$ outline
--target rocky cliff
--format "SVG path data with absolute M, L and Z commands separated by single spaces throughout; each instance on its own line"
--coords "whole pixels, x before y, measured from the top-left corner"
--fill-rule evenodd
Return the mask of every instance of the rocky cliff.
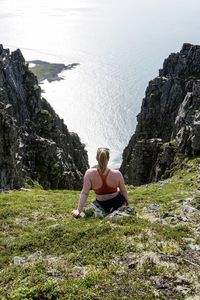
M 184 44 L 180 52 L 171 54 L 164 62 L 163 67 L 159 72 L 159 76 L 149 82 L 142 104 L 141 111 L 137 117 L 138 122 L 135 133 L 123 153 L 123 161 L 120 169 L 124 175 L 125 179 L 128 184 L 138 185 L 160 180 L 161 179 L 167 177 L 174 165 L 176 155 L 187 155 L 191 156 L 200 155 L 200 46 L 188 44 Z
M 0 44 L 0 189 L 8 189 L 19 188 L 23 186 L 26 178 L 36 180 L 45 188 L 52 188 L 57 189 L 61 188 L 76 189 L 81 188 L 83 174 L 88 167 L 88 160 L 87 153 L 77 134 L 69 132 L 62 119 L 60 119 L 48 102 L 41 96 L 41 91 L 37 79 L 29 69 L 19 49 L 11 53 Z

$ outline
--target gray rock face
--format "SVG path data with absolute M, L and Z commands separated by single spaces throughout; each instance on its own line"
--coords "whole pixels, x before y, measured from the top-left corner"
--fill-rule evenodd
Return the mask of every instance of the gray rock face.
M 125 177 L 126 183 L 136 185 L 143 184 L 167 178 L 174 163 L 174 158 L 177 152 L 192 156 L 200 154 L 200 46 L 196 46 L 189 44 L 184 44 L 180 53 L 172 53 L 164 62 L 163 69 L 159 70 L 159 76 L 149 82 L 142 104 L 141 111 L 137 117 L 138 122 L 135 133 L 123 153 L 123 161 L 120 169 Z
M 23 187 L 25 178 L 28 177 L 39 182 L 45 188 L 56 188 L 80 189 L 82 185 L 82 178 L 85 171 L 88 167 L 88 160 L 87 153 L 77 134 L 69 132 L 62 119 L 60 119 L 48 102 L 41 96 L 41 91 L 37 79 L 29 69 L 19 49 L 11 53 L 0 44 L 0 189 L 10 189 Z

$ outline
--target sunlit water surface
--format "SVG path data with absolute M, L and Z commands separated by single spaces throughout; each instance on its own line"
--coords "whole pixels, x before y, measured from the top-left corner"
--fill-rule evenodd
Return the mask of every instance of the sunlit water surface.
M 45 97 L 64 120 L 70 131 L 77 132 L 85 144 L 88 151 L 90 164 L 94 165 L 96 148 L 100 146 L 105 146 L 111 148 L 111 165 L 119 166 L 123 149 L 127 144 L 134 131 L 136 123 L 136 115 L 138 114 L 148 81 L 155 77 L 162 66 L 163 61 L 170 53 L 179 51 L 184 42 L 199 44 L 200 40 L 199 30 L 200 26 L 200 2 L 196 0 L 171 0 L 165 1 L 155 0 L 46 0 L 0 0 L 0 43 L 13 50 L 19 47 L 27 60 L 39 59 L 51 62 L 64 63 L 81 63 L 76 69 L 62 72 L 65 80 L 52 83 L 45 82 L 42 87 L 45 91 Z

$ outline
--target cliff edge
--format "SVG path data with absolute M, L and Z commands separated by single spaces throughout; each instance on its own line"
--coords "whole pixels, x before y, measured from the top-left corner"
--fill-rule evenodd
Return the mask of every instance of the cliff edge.
M 0 44 L 0 189 L 11 189 L 23 187 L 26 178 L 38 181 L 44 188 L 61 189 L 59 188 L 76 189 L 80 189 L 82 184 L 82 178 L 85 171 L 88 167 L 88 160 L 87 153 L 77 134 L 69 132 L 66 126 L 46 100 L 41 97 L 41 91 L 36 77 L 29 69 L 20 50 L 19 49 L 11 53 Z
M 120 170 L 124 174 L 126 183 L 136 185 L 144 184 L 166 178 L 170 173 L 174 166 L 177 155 L 197 156 L 200 155 L 200 46 L 185 43 L 180 52 L 171 54 L 164 62 L 163 67 L 159 72 L 159 76 L 149 82 L 142 104 L 141 111 L 137 117 L 138 122 L 135 131 L 123 153 L 123 161 Z

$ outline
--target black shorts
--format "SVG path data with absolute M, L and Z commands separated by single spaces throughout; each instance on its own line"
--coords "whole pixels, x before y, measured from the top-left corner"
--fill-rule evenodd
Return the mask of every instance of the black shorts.
M 125 204 L 125 199 L 123 195 L 119 192 L 118 195 L 111 199 L 103 201 L 100 201 L 96 199 L 97 203 L 104 209 L 106 213 L 108 213 L 112 211 L 116 210 L 120 207 Z

